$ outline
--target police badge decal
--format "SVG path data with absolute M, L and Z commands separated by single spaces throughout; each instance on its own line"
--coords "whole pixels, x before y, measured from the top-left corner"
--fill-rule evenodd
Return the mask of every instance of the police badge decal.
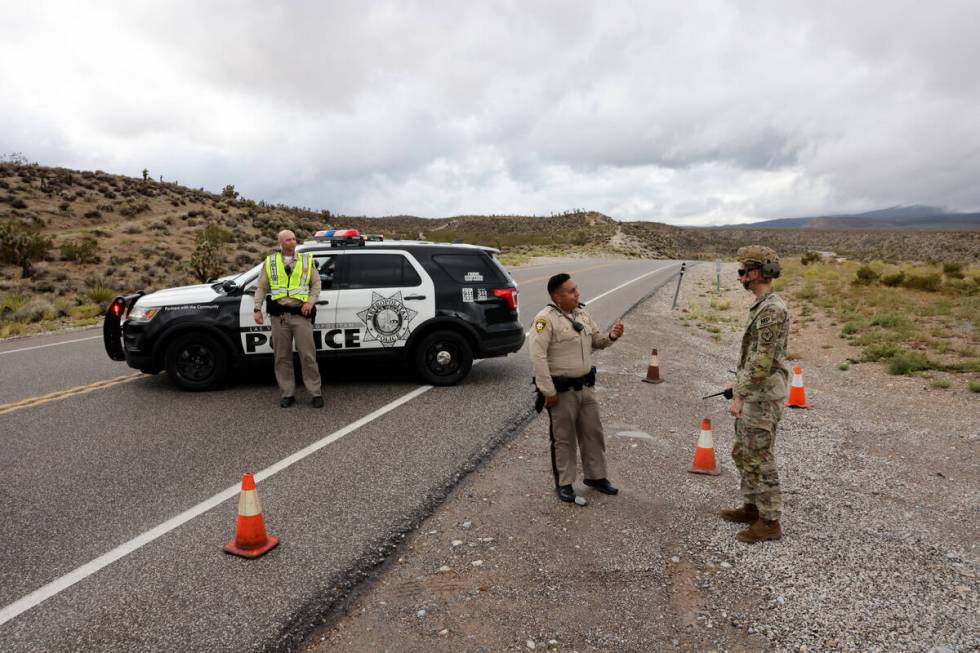
M 385 297 L 373 291 L 371 305 L 365 310 L 357 313 L 358 317 L 365 323 L 367 333 L 364 342 L 374 340 L 379 342 L 385 347 L 393 345 L 397 342 L 406 338 L 409 332 L 411 320 L 416 317 L 417 312 L 405 306 L 402 299 L 401 290 L 389 297 Z

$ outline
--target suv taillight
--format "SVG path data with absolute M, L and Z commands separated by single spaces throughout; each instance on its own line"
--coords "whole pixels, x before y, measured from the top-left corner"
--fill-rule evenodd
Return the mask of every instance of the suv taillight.
M 511 311 L 517 311 L 517 298 L 518 290 L 515 288 L 502 288 L 498 289 L 494 289 L 492 294 L 496 297 L 505 299 Z

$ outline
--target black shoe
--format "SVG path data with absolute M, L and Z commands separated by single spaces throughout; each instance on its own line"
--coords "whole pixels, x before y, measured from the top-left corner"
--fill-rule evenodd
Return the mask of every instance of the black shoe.
M 614 487 L 606 478 L 598 479 L 597 480 L 585 479 L 584 483 L 588 486 L 608 495 L 617 495 L 619 491 L 618 488 Z
M 282 397 L 278 405 L 282 408 L 287 408 L 295 403 L 295 398 L 291 396 L 287 397 Z
M 324 401 L 322 396 L 315 396 L 312 400 L 312 407 L 317 408 L 324 408 Z
M 561 485 L 557 490 L 560 501 L 565 502 L 574 502 L 576 496 L 572 485 Z

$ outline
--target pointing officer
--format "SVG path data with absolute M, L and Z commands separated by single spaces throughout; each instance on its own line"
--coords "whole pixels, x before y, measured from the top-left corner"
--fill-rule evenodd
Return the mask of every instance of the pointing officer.
M 783 404 L 788 395 L 788 369 L 785 363 L 790 318 L 786 304 L 773 290 L 773 279 L 780 277 L 779 258 L 769 247 L 754 245 L 740 248 L 735 255 L 740 266 L 739 279 L 745 289 L 752 292 L 756 298 L 749 310 L 749 320 L 742 341 L 735 382 L 732 387 L 734 395 L 729 411 L 735 418 L 735 439 L 732 456 L 740 475 L 743 507 L 721 511 L 722 518 L 728 521 L 746 523 L 749 527 L 737 532 L 737 540 L 748 543 L 780 539 L 782 534 L 779 520 L 782 512 L 782 499 L 774 449 L 776 428 L 782 416 Z
M 623 324 L 617 319 L 608 335 L 602 333 L 591 317 L 579 304 L 579 290 L 569 274 L 561 273 L 550 278 L 546 286 L 553 302 L 535 316 L 531 337 L 530 353 L 537 388 L 550 417 L 549 435 L 552 467 L 559 499 L 564 502 L 575 502 L 573 486 L 576 476 L 576 447 L 580 448 L 586 485 L 606 494 L 615 495 L 619 491 L 607 479 L 604 436 L 594 389 L 596 371 L 592 364 L 592 349 L 605 349 L 624 334 Z
M 313 332 L 313 321 L 315 317 L 315 305 L 321 289 L 321 282 L 312 254 L 296 253 L 296 235 L 287 229 L 278 233 L 280 251 L 267 256 L 257 282 L 254 315 L 255 322 L 261 326 L 264 322 L 261 305 L 268 293 L 268 310 L 271 320 L 276 379 L 281 393 L 280 407 L 287 408 L 294 403 L 295 379 L 293 365 L 293 341 L 300 360 L 304 385 L 312 397 L 312 407 L 322 408 L 321 380 L 317 364 Z

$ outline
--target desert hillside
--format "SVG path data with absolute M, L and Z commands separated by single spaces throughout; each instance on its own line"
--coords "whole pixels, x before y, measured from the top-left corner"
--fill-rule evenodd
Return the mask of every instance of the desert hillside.
M 274 246 L 276 231 L 291 227 L 301 239 L 326 226 L 357 228 L 391 237 L 473 242 L 497 247 L 506 252 L 526 255 L 583 252 L 645 257 L 698 258 L 730 257 L 737 247 L 748 242 L 766 242 L 784 254 L 797 254 L 809 249 L 830 250 L 851 258 L 974 262 L 980 261 L 980 232 L 766 230 L 680 228 L 653 222 L 620 222 L 599 213 L 583 211 L 550 216 L 460 216 L 432 219 L 404 216 L 372 217 L 336 216 L 329 212 L 277 205 L 241 198 L 230 185 L 218 194 L 146 178 L 127 177 L 99 172 L 6 163 L 0 165 L 0 236 L 3 270 L 0 293 L 16 305 L 39 296 L 49 303 L 58 300 L 56 312 L 64 313 L 80 304 L 100 303 L 104 294 L 172 286 L 242 269 L 257 261 Z

